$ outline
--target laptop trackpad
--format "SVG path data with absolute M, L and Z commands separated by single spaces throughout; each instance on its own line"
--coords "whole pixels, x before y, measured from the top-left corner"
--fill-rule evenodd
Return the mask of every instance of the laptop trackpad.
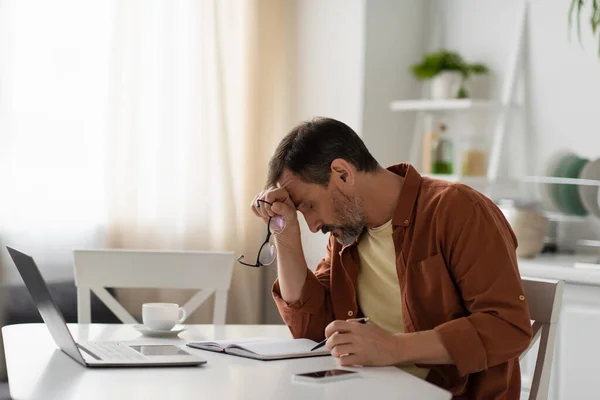
M 143 355 L 148 357 L 157 356 L 191 356 L 193 355 L 183 350 L 176 346 L 172 345 L 127 345 L 127 346 Z

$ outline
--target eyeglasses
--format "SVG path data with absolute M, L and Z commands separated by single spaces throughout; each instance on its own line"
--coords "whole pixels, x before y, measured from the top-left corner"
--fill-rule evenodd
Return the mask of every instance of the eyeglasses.
M 277 216 L 273 217 L 269 217 L 267 228 L 267 236 L 260 248 L 258 254 L 255 264 L 249 264 L 241 261 L 244 257 L 242 254 L 237 261 L 244 265 L 257 268 L 263 266 L 267 266 L 271 264 L 275 261 L 277 254 L 277 250 L 274 244 L 270 240 L 273 234 L 281 233 L 285 228 L 285 222 L 282 216 Z M 272 206 L 272 204 L 263 200 L 258 200 L 256 201 L 268 204 Z

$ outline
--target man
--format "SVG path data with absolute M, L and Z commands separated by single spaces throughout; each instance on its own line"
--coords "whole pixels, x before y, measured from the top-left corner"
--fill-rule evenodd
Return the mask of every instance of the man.
M 342 365 L 380 366 L 398 365 L 413 374 L 451 391 L 457 398 L 518 399 L 520 395 L 519 355 L 528 347 L 532 334 L 528 309 L 519 274 L 515 251 L 518 242 L 502 213 L 487 197 L 464 185 L 421 177 L 411 165 L 402 164 L 383 169 L 372 156 L 356 133 L 343 123 L 332 119 L 321 118 L 300 124 L 281 141 L 270 162 L 267 188 L 254 199 L 251 209 L 266 221 L 274 215 L 284 219 L 286 228 L 275 236 L 278 264 L 278 279 L 273 286 L 273 294 L 279 311 L 294 337 L 305 337 L 318 341 L 328 338 L 327 346 Z M 312 232 L 331 233 L 325 257 L 313 272 L 308 269 L 303 253 L 297 211 L 301 212 Z M 368 324 L 360 324 L 352 319 L 369 316 Z

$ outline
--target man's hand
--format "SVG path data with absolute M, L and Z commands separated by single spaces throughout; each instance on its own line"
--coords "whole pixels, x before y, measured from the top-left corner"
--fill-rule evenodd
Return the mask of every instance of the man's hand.
M 296 208 L 285 188 L 271 188 L 258 194 L 253 200 L 251 208 L 255 215 L 261 217 L 266 224 L 270 217 L 281 216 L 285 222 L 285 226 L 282 232 L 273 232 L 277 249 L 277 267 L 281 298 L 289 304 L 300 299 L 308 270 L 302 247 L 300 227 L 297 216 Z
M 290 198 L 289 194 L 285 188 L 270 188 L 257 194 L 253 200 L 251 205 L 251 209 L 254 214 L 262 218 L 266 223 L 269 217 L 279 216 L 283 216 L 286 222 L 293 222 L 297 221 L 297 215 L 295 207 Z
M 325 328 L 325 335 L 328 339 L 325 346 L 330 349 L 333 356 L 339 359 L 340 365 L 380 366 L 417 363 L 424 364 L 455 364 L 455 361 L 442 342 L 438 333 L 434 330 L 406 333 L 391 334 L 371 322 L 360 324 L 351 320 L 345 321 L 338 320 L 331 323 Z
M 402 362 L 401 357 L 402 352 L 401 337 L 389 333 L 372 322 L 361 324 L 356 322 L 338 320 L 329 324 L 325 330 L 325 335 L 328 339 L 325 346 L 330 350 L 332 355 L 337 358 L 340 365 L 343 366 L 358 365 L 363 366 L 384 366 L 397 364 Z
M 254 214 L 262 218 L 266 224 L 269 218 L 279 216 L 283 218 L 285 222 L 285 229 L 278 236 L 283 239 L 290 236 L 295 237 L 300 235 L 296 209 L 286 189 L 282 188 L 270 188 L 259 193 L 252 201 L 251 208 Z

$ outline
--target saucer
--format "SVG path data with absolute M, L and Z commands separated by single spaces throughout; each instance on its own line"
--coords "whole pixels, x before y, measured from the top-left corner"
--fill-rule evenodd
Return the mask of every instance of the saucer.
M 150 337 L 158 337 L 162 338 L 175 337 L 180 333 L 187 329 L 184 325 L 176 325 L 170 330 L 157 330 L 151 329 L 141 324 L 137 324 L 132 327 L 143 334 L 142 335 Z

